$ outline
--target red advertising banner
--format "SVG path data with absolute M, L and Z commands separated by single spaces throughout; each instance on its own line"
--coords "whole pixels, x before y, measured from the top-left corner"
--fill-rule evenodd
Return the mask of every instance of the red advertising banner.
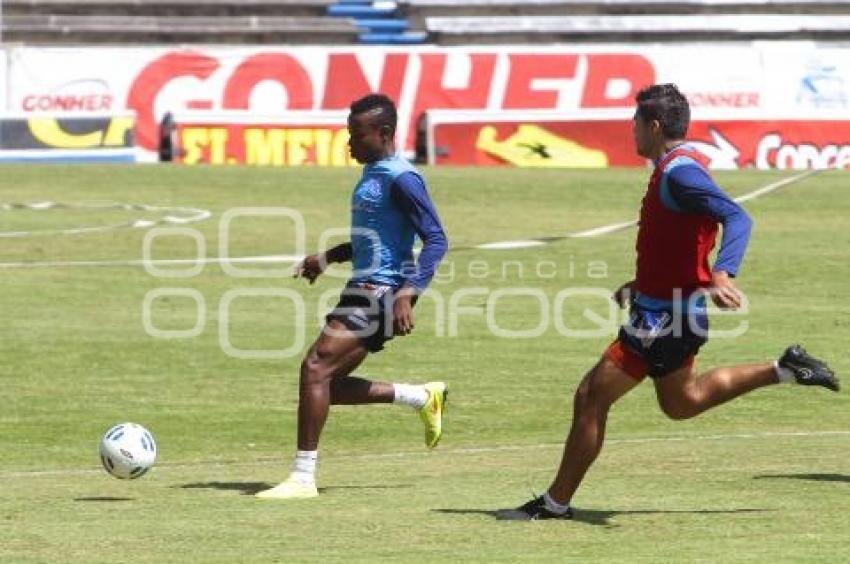
M 534 167 L 595 168 L 619 166 L 642 166 L 646 161 L 635 153 L 631 119 L 626 117 L 570 120 L 541 119 L 530 115 L 525 119 L 500 116 L 489 120 L 470 116 L 465 122 L 457 116 L 441 121 L 439 117 L 430 124 L 428 130 L 429 162 L 433 164 Z M 710 168 L 718 169 L 758 168 L 763 169 L 801 169 L 850 168 L 850 120 L 759 120 L 755 119 L 713 120 L 700 119 L 692 121 L 687 139 L 708 158 Z
M 365 50 L 365 57 L 354 51 L 303 48 L 242 51 L 171 51 L 150 60 L 137 73 L 126 93 L 126 106 L 138 113 L 138 137 L 140 145 L 151 150 L 155 141 L 156 116 L 155 105 L 163 96 L 163 92 L 189 78 L 206 83 L 196 98 L 181 101 L 177 110 L 242 110 L 256 107 L 258 97 L 266 97 L 281 110 L 345 110 L 354 99 L 374 91 L 384 92 L 399 103 L 400 109 L 399 143 L 408 150 L 413 148 L 416 121 L 425 110 L 451 108 L 477 110 L 487 109 L 493 96 L 500 100 L 497 107 L 506 109 L 559 108 L 562 87 L 536 88 L 539 80 L 575 82 L 572 104 L 584 108 L 629 107 L 640 86 L 654 82 L 656 75 L 653 63 L 643 55 L 629 52 L 603 53 L 566 52 L 562 53 L 521 52 L 504 55 L 493 49 L 450 51 Z M 501 55 L 507 74 L 496 83 L 496 67 Z M 263 83 L 277 85 L 264 96 L 255 92 Z M 608 85 L 611 81 L 627 86 L 613 95 Z M 417 72 L 413 75 L 409 69 L 415 66 Z

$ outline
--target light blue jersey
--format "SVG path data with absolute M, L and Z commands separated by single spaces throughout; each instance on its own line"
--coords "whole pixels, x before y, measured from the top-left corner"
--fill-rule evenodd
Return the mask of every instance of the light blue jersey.
M 404 282 L 411 269 L 415 269 L 412 250 L 416 233 L 413 224 L 401 209 L 393 203 L 390 189 L 394 181 L 406 171 L 421 176 L 411 164 L 400 156 L 396 155 L 365 166 L 360 180 L 354 189 L 352 200 L 352 231 L 351 235 L 353 272 L 352 281 L 357 283 L 368 282 L 384 285 L 399 286 Z

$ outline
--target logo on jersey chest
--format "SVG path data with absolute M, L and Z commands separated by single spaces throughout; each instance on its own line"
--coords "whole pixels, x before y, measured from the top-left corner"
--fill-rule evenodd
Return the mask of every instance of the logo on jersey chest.
M 382 186 L 380 181 L 376 179 L 364 179 L 359 185 L 357 189 L 357 196 L 360 198 L 378 202 L 381 198 L 382 194 Z
M 372 212 L 377 210 L 380 206 L 383 194 L 382 186 L 380 181 L 376 179 L 365 179 L 359 183 L 355 191 L 352 206 L 354 211 L 363 211 Z

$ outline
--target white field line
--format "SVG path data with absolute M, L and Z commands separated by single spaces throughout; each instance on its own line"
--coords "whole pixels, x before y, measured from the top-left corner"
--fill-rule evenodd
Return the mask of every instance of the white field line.
M 760 440 L 806 438 L 850 438 L 850 430 L 834 430 L 826 431 L 740 433 L 705 435 L 693 435 L 650 437 L 612 438 L 606 440 L 606 445 L 618 445 L 707 441 Z M 438 451 L 445 455 L 471 455 L 504 452 L 520 452 L 563 448 L 563 442 L 552 442 L 515 445 L 445 449 Z M 178 468 L 201 468 L 231 466 L 253 466 L 269 464 L 288 464 L 282 456 L 272 458 L 259 458 L 251 460 L 181 462 L 161 463 L 156 466 L 161 469 Z M 105 471 L 99 468 L 85 468 L 0 472 L 0 479 L 46 476 L 85 475 L 101 473 Z M 394 459 L 420 458 L 428 455 L 427 450 L 369 454 L 339 454 L 329 455 L 335 460 Z
M 303 259 L 298 255 L 268 255 L 264 256 L 244 257 L 232 257 L 228 258 L 216 257 L 189 259 L 153 259 L 146 261 L 142 259 L 126 260 L 54 261 L 30 262 L 14 262 L 0 263 L 0 269 L 75 267 L 110 267 L 117 266 L 174 265 L 217 264 L 223 263 L 244 264 L 261 264 L 294 263 Z
M 500 250 L 509 249 L 526 248 L 540 246 L 544 246 L 546 242 L 538 240 L 520 240 L 516 241 L 505 241 L 476 245 L 475 248 L 491 250 Z
M 793 183 L 823 171 L 820 169 L 814 169 L 786 179 L 775 182 L 764 187 L 735 198 L 735 202 L 742 203 L 751 200 Z
M 574 238 L 583 238 L 596 237 L 624 230 L 637 225 L 637 220 L 615 223 L 582 231 L 566 234 L 562 236 L 522 240 L 495 242 L 487 243 L 473 246 L 473 248 L 489 250 L 497 250 L 514 249 L 538 246 L 556 240 Z M 734 201 L 741 203 L 760 197 L 783 187 L 794 183 L 820 172 L 822 170 L 810 170 L 772 183 L 735 198 Z
M 637 224 L 636 220 L 601 226 L 560 236 L 535 239 L 493 242 L 476 245 L 471 248 L 486 250 L 507 250 L 543 246 L 555 240 L 571 238 L 587 238 L 605 235 L 630 228 Z M 145 266 L 145 261 L 138 259 L 133 260 L 97 260 L 75 261 L 49 261 L 33 262 L 25 261 L 0 263 L 0 270 L 7 269 L 78 267 L 108 267 Z M 228 262 L 236 264 L 279 263 L 294 263 L 304 257 L 292 255 L 270 255 L 266 256 L 225 258 L 215 257 L 196 259 L 174 259 L 152 260 L 147 263 L 152 265 L 209 264 Z M 736 202 L 740 203 L 754 199 L 818 173 L 821 170 L 810 170 L 794 176 L 772 183 L 736 198 Z
M 637 225 L 637 220 L 633 220 L 627 222 L 617 223 L 578 232 L 567 235 L 567 237 L 574 238 L 579 238 L 594 237 L 608 234 L 623 230 Z
M 110 231 L 125 228 L 141 228 L 146 229 L 161 224 L 175 224 L 180 225 L 204 221 L 212 216 L 212 212 L 203 209 L 172 206 L 156 206 L 145 204 L 131 204 L 111 202 L 96 202 L 73 204 L 58 203 L 51 201 L 24 203 L 0 203 L 0 212 L 7 212 L 22 209 L 37 211 L 70 209 L 75 210 L 113 210 L 159 212 L 165 214 L 158 219 L 152 220 L 139 219 L 117 224 L 33 231 L 0 232 L 0 238 L 20 238 L 45 235 L 74 235 Z

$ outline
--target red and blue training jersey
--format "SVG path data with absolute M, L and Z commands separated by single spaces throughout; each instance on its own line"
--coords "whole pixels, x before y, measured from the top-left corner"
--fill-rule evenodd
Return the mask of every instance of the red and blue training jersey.
M 679 145 L 656 161 L 641 207 L 637 240 L 637 264 L 636 289 L 640 295 L 658 300 L 687 299 L 694 291 L 711 285 L 712 275 L 709 257 L 716 240 L 719 224 L 723 225 L 723 237 L 713 271 L 725 271 L 731 276 L 736 276 L 746 250 L 753 223 L 746 212 L 714 183 L 696 150 L 686 145 Z

